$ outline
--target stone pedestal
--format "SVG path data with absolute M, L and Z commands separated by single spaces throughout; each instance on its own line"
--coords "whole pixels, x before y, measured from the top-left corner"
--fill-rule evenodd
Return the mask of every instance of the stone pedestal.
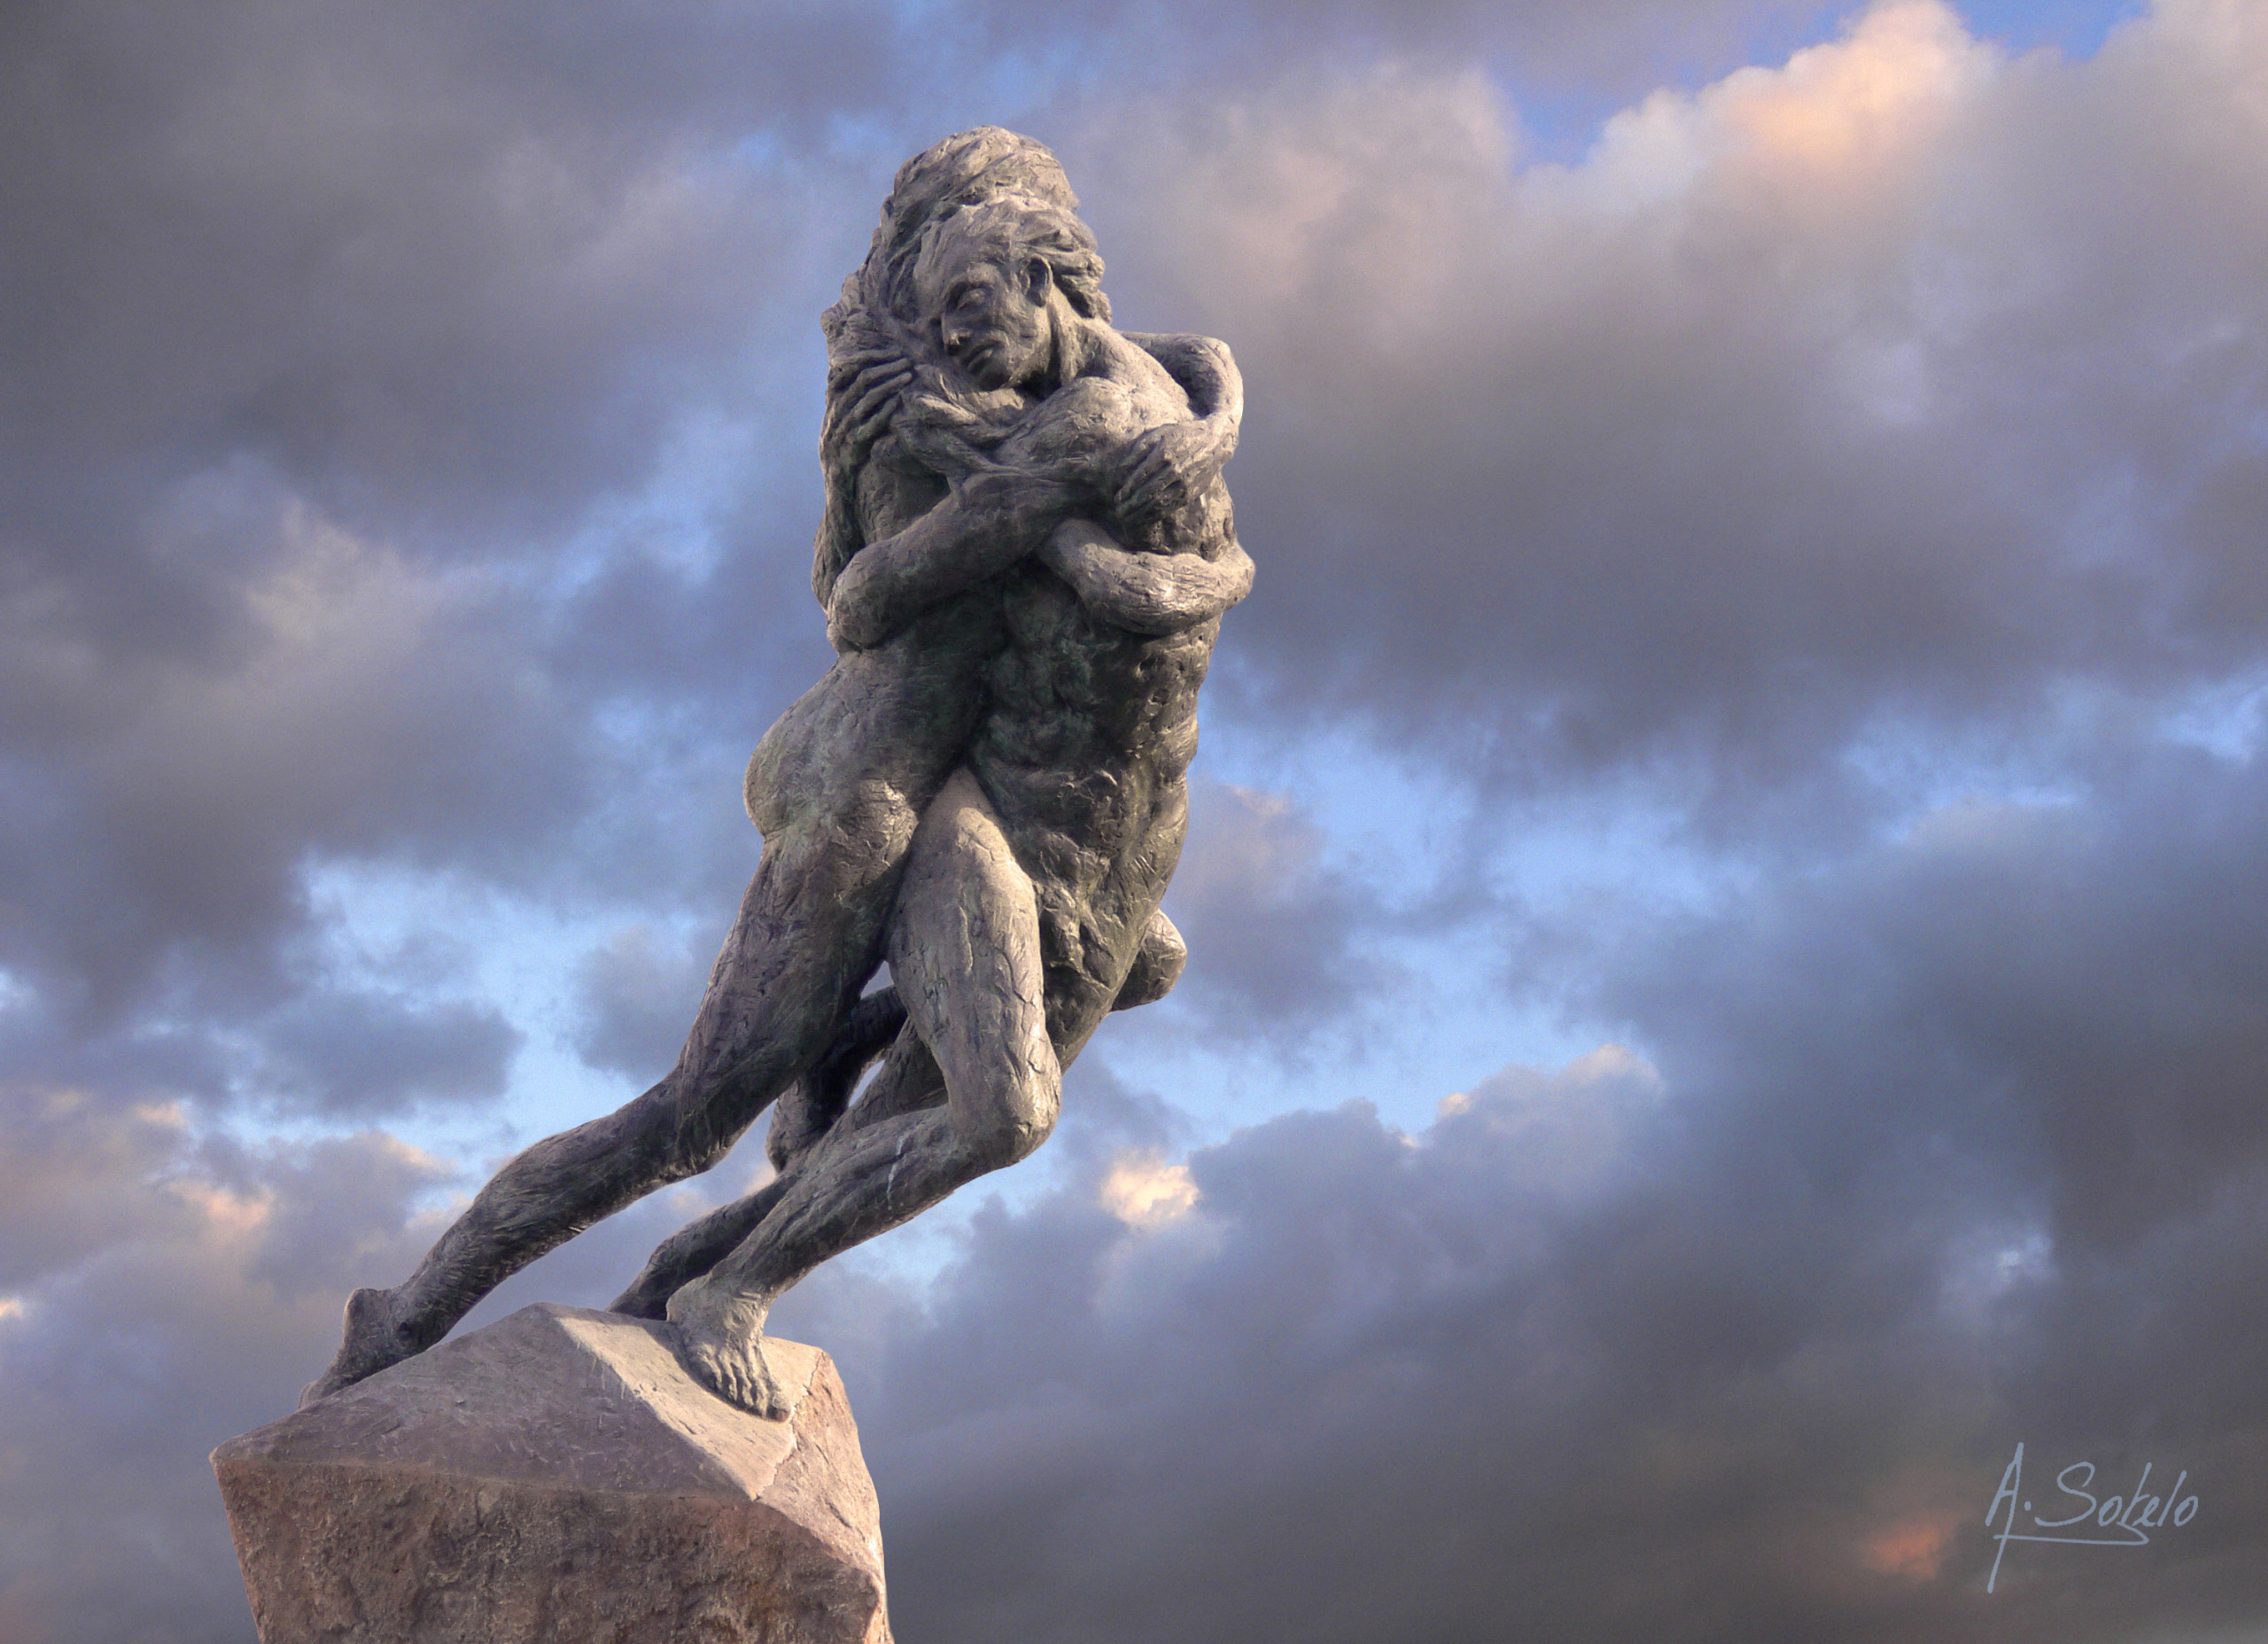
M 728 1406 L 685 1375 L 655 1323 L 546 1304 L 440 1346 L 220 1447 L 213 1457 L 263 1644 L 889 1644 L 877 1504 L 842 1384 L 825 1353 L 790 1342 L 768 1343 L 774 1370 L 801 1393 L 788 1422 L 766 1422 Z

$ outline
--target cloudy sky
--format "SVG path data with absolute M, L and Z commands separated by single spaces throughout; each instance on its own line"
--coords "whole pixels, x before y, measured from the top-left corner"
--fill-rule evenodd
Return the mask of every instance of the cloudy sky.
M 2268 8 L 2258 0 L 1125 0 L 709 4 L 34 0 L 0 19 L 0 1631 L 6 1644 L 245 1644 L 252 1632 L 205 1454 L 284 1409 L 330 1354 L 346 1290 L 397 1279 L 501 1157 L 635 1093 L 667 1066 L 757 846 L 737 799 L 747 750 L 828 656 L 808 587 L 825 306 L 863 249 L 895 165 L 951 130 L 998 122 L 1055 146 L 1101 239 L 1121 323 L 1229 340 L 1250 395 L 1231 482 L 1259 585 L 1223 628 L 1175 913 L 1194 955 L 1172 999 L 1112 1021 L 1072 1074 L 1059 1136 L 1034 1160 L 822 1272 L 775 1319 L 842 1364 L 883 1502 L 896 1626 L 905 1641 L 1962 1640 L 2219 1644 L 2268 1616 Z M 2101 1497 L 2186 1471 L 2195 1514 L 2134 1549 L 2009 1545 L 1992 1594 L 1986 1510 L 2018 1442 L 2046 1516 L 2057 1470 L 2092 1462 Z M 760 1172 L 757 1145 L 549 1257 L 484 1308 L 607 1299 L 661 1235 Z

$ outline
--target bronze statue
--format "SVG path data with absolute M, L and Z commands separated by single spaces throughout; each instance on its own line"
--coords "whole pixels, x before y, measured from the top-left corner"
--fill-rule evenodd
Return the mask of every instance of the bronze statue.
M 839 659 L 765 736 L 750 765 L 746 794 L 765 850 L 679 1062 L 661 1083 L 614 1113 L 538 1143 L 505 1165 L 400 1287 L 353 1293 L 340 1353 L 304 1403 L 431 1346 L 503 1277 L 641 1195 L 714 1166 L 774 1098 L 772 1183 L 667 1240 L 614 1308 L 672 1322 L 679 1357 L 706 1386 L 757 1414 L 786 1414 L 762 1349 L 770 1303 L 824 1259 L 913 1216 L 975 1176 L 1028 1156 L 1055 1122 L 1061 1073 L 1109 1011 L 1160 998 L 1178 976 L 1184 949 L 1159 908 L 1186 828 L 1185 772 L 1196 747 L 1195 704 L 1222 615 L 1251 585 L 1219 470 L 1235 448 L 1242 388 L 1226 347 L 1208 339 L 1121 335 L 1111 328 L 1099 255 L 1054 157 L 1031 140 L 989 127 L 949 138 L 901 167 L 868 256 L 827 315 L 830 394 L 820 449 L 828 488 L 813 578 Z M 886 959 L 895 986 L 865 994 Z M 884 1065 L 853 1103 L 860 1075 L 879 1055 Z

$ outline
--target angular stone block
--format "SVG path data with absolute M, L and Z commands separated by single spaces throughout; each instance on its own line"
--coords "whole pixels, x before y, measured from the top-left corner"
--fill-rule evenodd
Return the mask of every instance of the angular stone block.
M 262 1644 L 889 1644 L 877 1504 L 841 1380 L 823 1351 L 793 1343 L 768 1342 L 775 1369 L 799 1392 L 791 1418 L 776 1423 L 742 1414 L 688 1378 L 655 1324 L 602 1312 L 540 1305 L 431 1351 L 221 1446 L 213 1454 Z

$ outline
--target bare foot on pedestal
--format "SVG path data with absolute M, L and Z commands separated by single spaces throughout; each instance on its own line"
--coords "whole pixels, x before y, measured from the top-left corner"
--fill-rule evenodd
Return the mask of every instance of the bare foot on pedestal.
M 393 1312 L 391 1291 L 364 1287 L 353 1291 L 346 1305 L 344 1339 L 332 1364 L 321 1377 L 307 1385 L 299 1398 L 300 1408 L 409 1357 L 417 1351 L 406 1339 Z
M 678 1290 L 668 1304 L 672 1345 L 681 1364 L 692 1376 L 727 1402 L 767 1420 L 784 1421 L 792 1414 L 793 1403 L 773 1373 L 764 1352 L 762 1328 L 769 1310 L 766 1304 L 715 1292 L 707 1280 L 696 1280 Z

